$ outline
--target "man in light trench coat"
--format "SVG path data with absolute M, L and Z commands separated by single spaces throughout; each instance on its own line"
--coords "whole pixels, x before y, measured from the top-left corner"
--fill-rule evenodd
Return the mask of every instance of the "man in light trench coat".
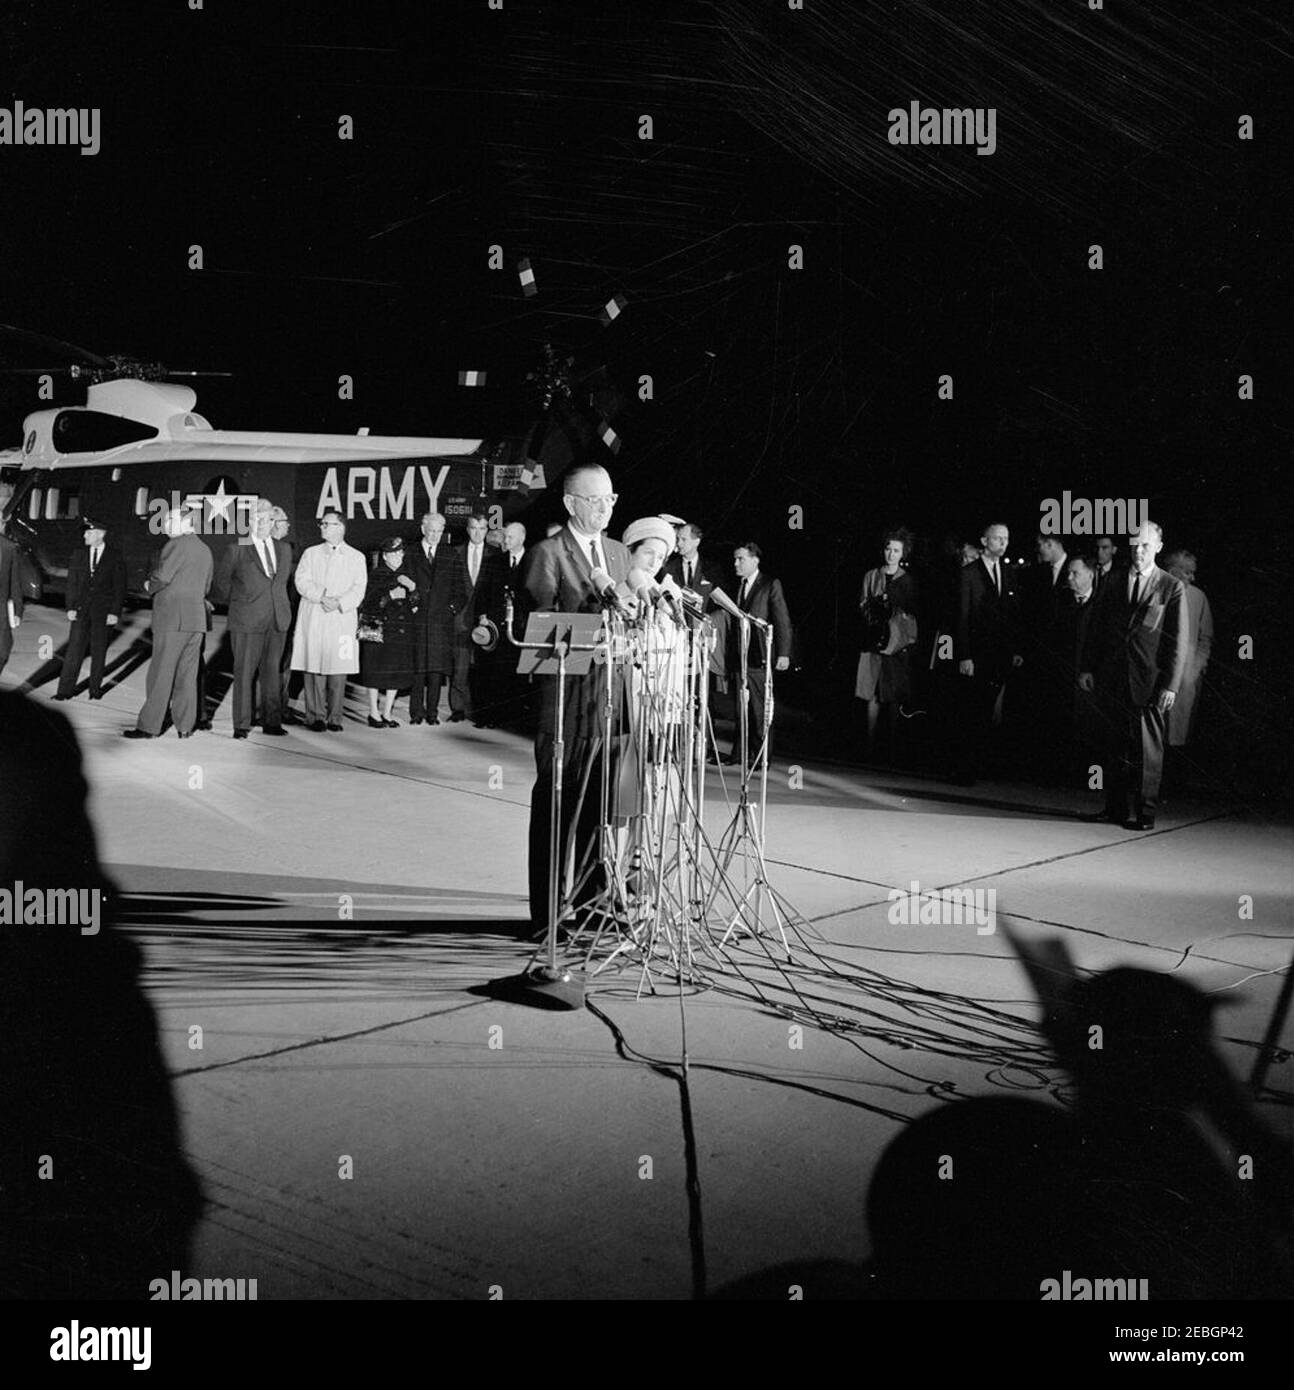
M 345 523 L 339 512 L 326 512 L 319 521 L 323 542 L 307 549 L 301 557 L 294 580 L 301 597 L 293 643 L 292 669 L 303 671 L 306 724 L 311 731 L 341 731 L 346 676 L 359 672 L 359 644 L 357 638 L 357 611 L 366 591 L 367 567 L 363 553 L 344 543 Z

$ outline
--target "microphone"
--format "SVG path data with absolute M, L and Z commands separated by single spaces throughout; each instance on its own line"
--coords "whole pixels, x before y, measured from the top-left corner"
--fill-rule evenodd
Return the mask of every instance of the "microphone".
M 722 588 L 717 586 L 711 591 L 710 599 L 719 608 L 730 616 L 745 623 L 750 620 L 750 615 L 742 610 L 738 606 L 726 593 Z
M 622 616 L 630 617 L 630 611 L 620 592 L 616 581 L 604 569 L 598 568 L 592 571 L 590 577 L 602 605 L 613 609 Z
M 657 585 L 651 575 L 639 567 L 634 567 L 629 571 L 626 582 L 634 594 L 645 606 L 650 605 L 655 607 L 666 606 L 676 623 L 682 624 L 682 615 L 678 600 L 678 591 L 672 579 L 668 576 L 662 585 Z
M 750 623 L 760 628 L 771 629 L 771 623 L 739 608 L 737 604 L 720 588 L 716 586 L 711 592 L 710 598 L 716 605 L 731 616 L 741 621 Z
M 666 575 L 659 588 L 660 599 L 667 604 L 676 623 L 682 626 L 684 619 L 685 597 L 684 592 L 670 575 Z

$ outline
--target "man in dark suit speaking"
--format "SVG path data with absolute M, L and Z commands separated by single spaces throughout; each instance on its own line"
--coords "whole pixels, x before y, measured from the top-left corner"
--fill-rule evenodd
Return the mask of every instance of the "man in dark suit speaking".
M 209 620 L 207 597 L 214 568 L 210 549 L 193 531 L 193 513 L 175 508 L 164 516 L 169 538 L 144 586 L 153 599 L 152 634 L 153 649 L 146 679 L 146 699 L 135 728 L 123 731 L 126 738 L 153 738 L 160 734 L 169 707 L 178 737 L 187 738 L 193 733 L 198 713 L 198 665 Z
M 623 583 L 630 569 L 628 549 L 604 535 L 617 499 L 606 469 L 592 465 L 575 468 L 565 476 L 563 502 L 569 518 L 562 530 L 529 548 L 522 564 L 517 595 L 521 611 L 599 613 L 603 604 L 602 591 L 610 582 Z M 607 666 L 595 664 L 586 675 L 567 677 L 565 696 L 562 828 L 563 864 L 585 766 L 589 765 L 589 795 L 585 798 L 575 830 L 576 868 L 596 835 L 598 819 L 597 790 L 600 777 L 600 715 L 606 692 Z M 557 699 L 556 679 L 539 678 L 541 709 L 535 748 L 537 775 L 532 794 L 529 839 L 529 879 L 531 918 L 537 930 L 548 927 L 550 810 Z M 521 636 L 522 620 L 518 615 L 516 636 Z
M 1109 581 L 1095 670 L 1080 674 L 1080 687 L 1099 692 L 1110 711 L 1110 735 L 1105 768 L 1106 804 L 1104 812 L 1088 818 L 1113 821 L 1129 829 L 1148 830 L 1154 828 L 1161 779 L 1167 718 L 1183 680 L 1189 651 L 1185 585 L 1153 563 L 1163 546 L 1162 529 L 1148 520 L 1130 540 L 1131 570 Z
M 228 628 L 234 656 L 233 703 L 234 739 L 246 739 L 252 726 L 255 708 L 254 683 L 259 675 L 263 733 L 283 736 L 281 660 L 292 621 L 291 602 L 288 583 L 291 566 L 291 550 L 286 542 L 273 539 L 274 516 L 270 501 L 260 498 L 253 514 L 253 533 L 248 542 L 229 546 L 223 555 L 213 587 L 215 601 L 228 604 Z

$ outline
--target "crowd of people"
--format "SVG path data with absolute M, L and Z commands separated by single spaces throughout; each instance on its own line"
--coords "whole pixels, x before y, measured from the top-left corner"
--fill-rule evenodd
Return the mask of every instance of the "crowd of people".
M 905 529 L 892 530 L 883 540 L 883 564 L 865 574 L 859 601 L 861 650 L 855 694 L 866 706 L 865 754 L 875 756 L 878 724 L 883 713 L 892 732 L 899 715 L 927 714 L 939 747 L 934 758 L 951 780 L 966 785 L 1012 761 L 1046 778 L 1105 792 L 1105 805 L 1096 817 L 1143 829 L 1153 828 L 1167 751 L 1187 744 L 1195 728 L 1200 688 L 1212 649 L 1213 625 L 1208 599 L 1195 583 L 1196 558 L 1189 550 L 1172 550 L 1157 564 L 1164 547 L 1162 528 L 1150 521 L 1122 543 L 1101 536 L 1091 550 L 1067 549 L 1068 537 L 1038 534 L 1034 539 L 1035 564 L 1022 568 L 1006 562 L 1011 536 L 1004 523 L 989 524 L 975 543 L 957 543 L 924 592 L 906 567 L 913 539 Z
M 519 620 L 534 608 L 596 611 L 607 582 L 622 585 L 630 565 L 693 596 L 716 630 L 712 691 L 715 710 L 731 716 L 739 662 L 731 612 L 752 616 L 746 687 L 752 747 L 764 726 L 766 670 L 774 676 L 790 669 L 795 639 L 786 596 L 754 540 L 736 547 L 727 565 L 704 552 L 700 525 L 656 517 L 643 556 L 622 555 L 610 525 L 615 496 L 605 469 L 582 466 L 567 475 L 563 497 L 569 519 L 532 547 L 520 522 L 493 528 L 482 514 L 468 518 L 462 544 L 452 544 L 440 513 L 423 516 L 417 537 L 388 536 L 373 563 L 346 541 L 346 519 L 332 511 L 319 517 L 319 542 L 295 553 L 286 514 L 266 499 L 257 502 L 247 543 L 227 546 L 218 565 L 183 508 L 165 517 L 168 539 L 145 586 L 153 601 L 152 650 L 144 704 L 127 738 L 157 738 L 169 720 L 181 738 L 207 727 L 203 646 L 215 604 L 226 605 L 233 667 L 233 737 L 281 736 L 292 722 L 313 733 L 340 733 L 347 682 L 367 690 L 369 728 L 397 729 L 396 701 L 408 691 L 407 726 L 438 725 L 447 690 L 447 721 L 534 728 L 546 709 L 541 682 L 517 675 L 517 652 L 501 634 L 510 596 Z M 858 743 L 865 761 L 892 759 L 899 729 L 920 712 L 938 771 L 964 786 L 1003 768 L 1007 756 L 1106 795 L 1101 817 L 1140 829 L 1153 827 L 1166 755 L 1191 739 L 1212 643 L 1212 616 L 1189 550 L 1163 551 L 1162 530 L 1151 521 L 1129 539 L 1097 538 L 1090 551 L 1068 549 L 1066 536 L 1035 536 L 1035 565 L 1009 564 L 1009 528 L 993 522 L 972 542 L 949 544 L 944 566 L 913 573 L 911 533 L 901 527 L 884 534 L 879 564 L 865 573 L 857 600 Z M 102 696 L 106 651 L 126 600 L 125 564 L 102 523 L 86 518 L 83 551 L 72 559 L 67 586 L 69 637 L 55 699 L 72 699 L 88 652 L 90 699 Z M 1 638 L 21 619 L 21 594 L 10 598 Z

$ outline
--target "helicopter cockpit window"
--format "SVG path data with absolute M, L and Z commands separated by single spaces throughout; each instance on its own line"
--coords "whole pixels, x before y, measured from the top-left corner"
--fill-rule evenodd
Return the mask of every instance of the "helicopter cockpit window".
M 78 409 L 69 409 L 59 413 L 55 419 L 52 430 L 52 440 L 56 450 L 62 454 L 98 452 L 157 437 L 157 429 L 147 424 L 100 412 Z

